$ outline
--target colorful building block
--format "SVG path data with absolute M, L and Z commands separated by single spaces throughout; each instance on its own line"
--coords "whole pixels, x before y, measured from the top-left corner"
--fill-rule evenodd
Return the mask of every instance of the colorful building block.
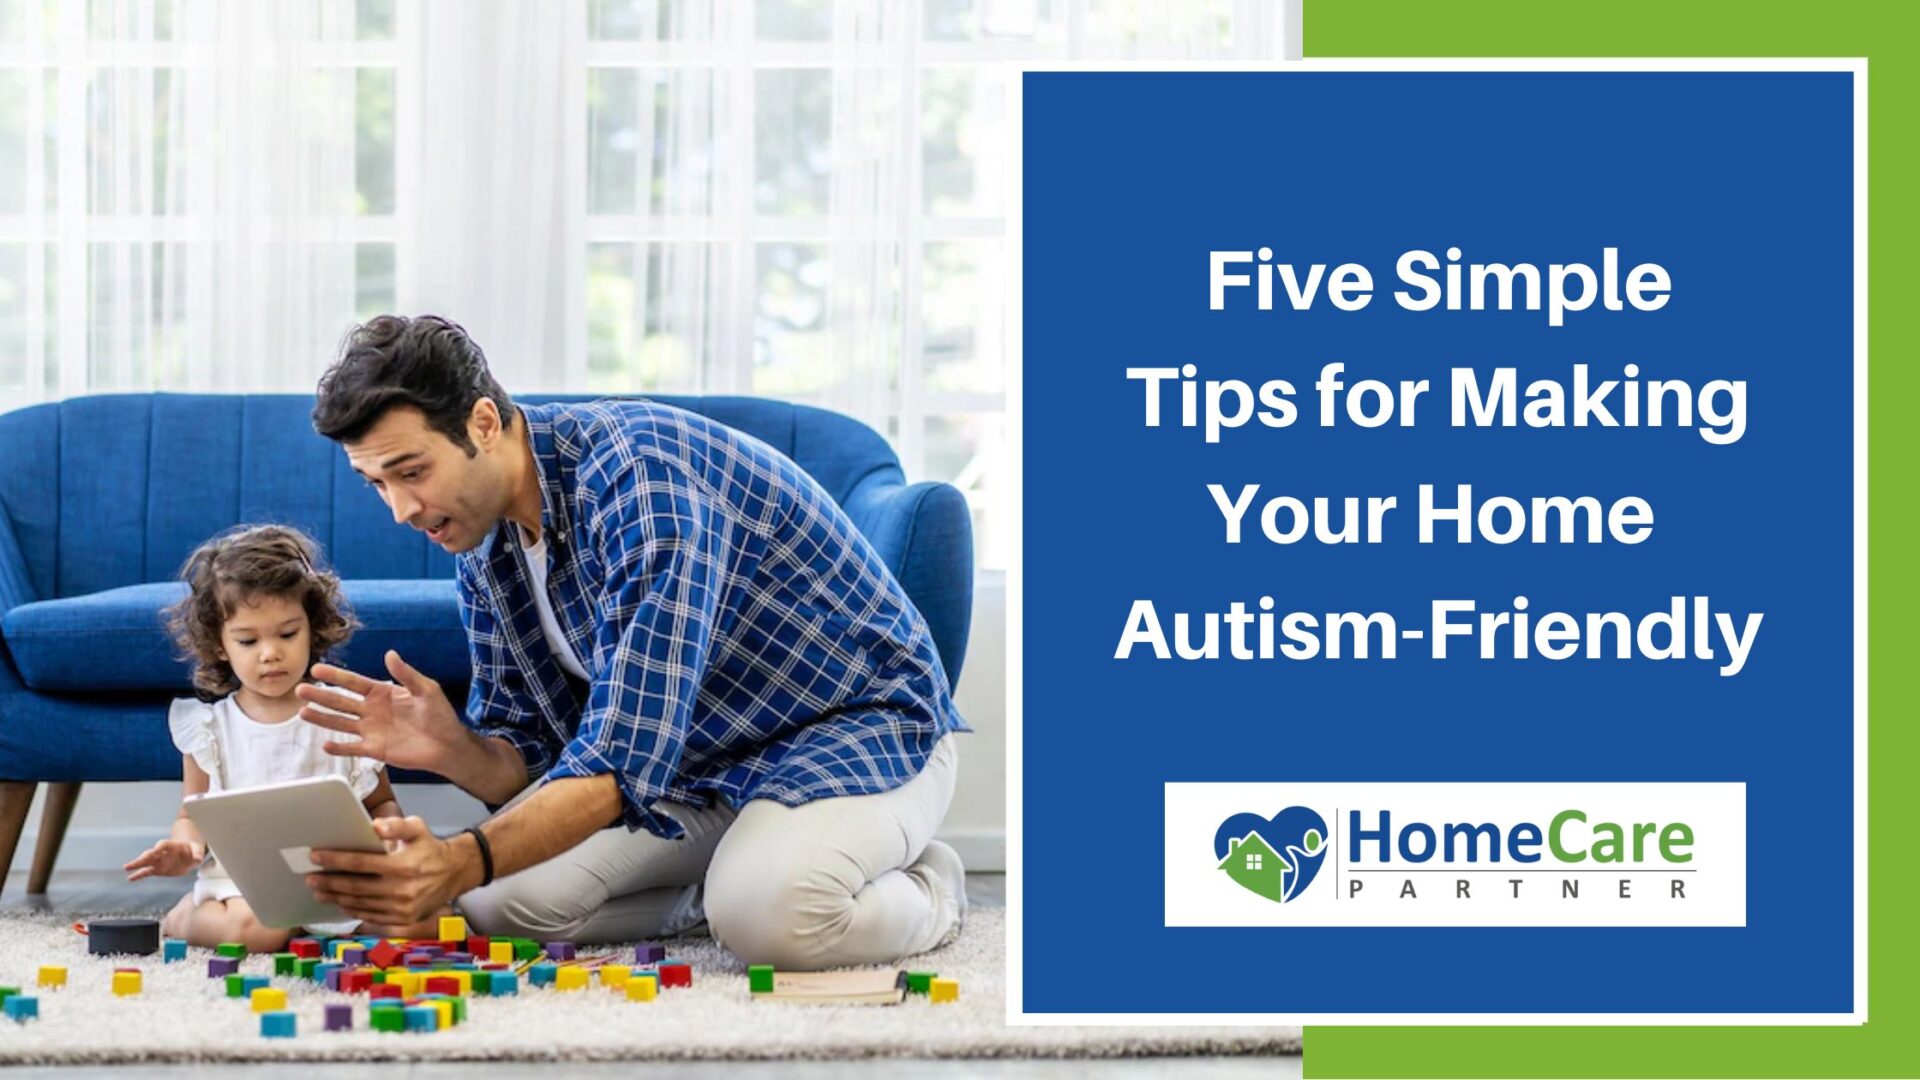
M 240 996 L 249 999 L 254 991 L 270 986 L 270 979 L 263 975 L 244 975 L 242 979 L 242 990 Z
M 544 944 L 544 950 L 550 959 L 558 962 L 571 961 L 577 959 L 577 949 L 574 943 L 563 941 L 551 941 Z
M 383 1032 L 401 1032 L 406 1030 L 406 1008 L 397 1005 L 375 1008 L 369 1012 L 369 1025 L 373 1030 Z
M 122 970 L 114 972 L 111 985 L 113 994 L 117 996 L 128 996 L 140 994 L 142 988 L 142 973 L 136 970 Z
M 658 991 L 657 980 L 644 973 L 637 972 L 624 983 L 625 994 L 629 1001 L 648 1002 L 655 1000 Z
M 215 951 L 218 956 L 233 958 L 244 958 L 247 954 L 247 949 L 244 944 L 235 942 L 225 942 L 217 945 Z
M 453 1027 L 455 1023 L 454 1006 L 452 1000 L 444 997 L 423 998 L 423 1004 L 435 1010 L 437 1014 L 437 1030 L 443 1030 Z
M 635 947 L 635 964 L 640 965 L 656 964 L 667 957 L 665 947 L 658 944 L 645 943 Z
M 530 939 L 515 938 L 511 940 L 513 947 L 515 960 L 523 962 L 532 959 L 541 953 L 540 945 Z
M 607 988 L 614 989 L 622 988 L 632 972 L 631 966 L 618 964 L 606 964 L 598 969 L 601 985 Z
M 208 978 L 222 978 L 237 971 L 240 963 L 236 958 L 217 957 L 209 958 L 208 969 Z
M 322 946 L 320 940 L 313 938 L 294 938 L 289 943 L 288 950 L 302 958 L 318 958 L 322 956 Z
M 750 989 L 751 993 L 768 993 L 773 991 L 775 970 L 772 965 L 750 965 L 748 969 Z
M 474 996 L 483 996 L 491 993 L 491 982 L 495 972 L 483 970 L 470 973 L 469 989 Z
M 417 1005 L 404 1008 L 405 1030 L 412 1032 L 432 1032 L 438 1030 L 440 1014 L 438 1010 L 426 1005 Z
M 287 995 L 285 990 L 271 986 L 254 989 L 249 996 L 252 1012 L 263 1013 L 285 1011 L 287 1004 Z
M 273 969 L 275 975 L 294 975 L 297 971 L 299 956 L 291 952 L 280 952 L 273 954 Z
M 355 968 L 365 966 L 366 962 L 367 949 L 355 943 L 346 948 L 342 949 L 339 955 L 339 961 L 348 967 Z
M 169 963 L 186 960 L 187 955 L 187 942 L 180 939 L 165 939 L 162 944 L 163 956 L 163 962 Z
M 691 987 L 693 983 L 692 968 L 683 962 L 669 960 L 656 964 L 661 988 L 678 987 Z
M 444 916 L 439 919 L 439 936 L 442 941 L 457 940 L 464 942 L 468 935 L 467 924 L 465 918 L 458 916 Z
M 425 981 L 425 992 L 429 994 L 446 994 L 451 996 L 459 993 L 459 982 L 450 976 L 429 976 Z
M 383 969 L 389 968 L 401 960 L 404 954 L 397 946 L 387 941 L 380 941 L 367 951 L 366 962 L 376 967 Z
M 464 946 L 464 951 L 477 957 L 490 956 L 492 940 L 487 936 L 469 933 Z
M 343 972 L 339 979 L 338 989 L 343 992 L 351 994 L 368 993 L 373 989 L 373 981 L 374 971 L 367 969 L 362 969 Z
M 67 968 L 58 966 L 43 966 L 38 970 L 37 985 L 44 987 L 57 987 L 66 986 L 68 979 Z
M 400 986 L 395 983 L 384 983 L 372 987 L 369 992 L 370 997 L 373 1001 L 390 1000 L 400 1000 L 403 996 Z
M 487 991 L 491 996 L 517 996 L 519 982 L 517 973 L 507 971 L 490 973 Z
M 263 1013 L 260 1018 L 260 1029 L 262 1037 L 271 1038 L 295 1038 L 297 1031 L 297 1023 L 296 1014 L 290 1011 L 281 1010 Z
M 938 977 L 937 972 L 917 971 L 909 971 L 907 976 L 908 980 L 908 991 L 912 994 L 927 994 L 931 980 Z
M 561 991 L 572 991 L 586 988 L 590 980 L 590 974 L 586 969 L 570 965 L 561 967 L 556 971 L 555 989 Z
M 535 987 L 551 985 L 555 982 L 555 976 L 558 966 L 551 962 L 541 962 L 533 965 L 528 971 L 528 984 Z
M 347 1031 L 352 1030 L 352 1006 L 344 1003 L 327 1004 L 324 1008 L 324 1031 Z
M 321 965 L 322 961 L 316 957 L 301 957 L 296 966 L 296 974 L 303 979 L 313 979 L 315 970 Z
M 16 986 L 0 986 L 0 1003 L 20 994 L 21 992 L 20 988 Z
M 514 962 L 514 947 L 511 941 L 495 941 L 490 943 L 487 955 L 492 963 L 501 964 L 510 964 Z
M 3 1007 L 6 1018 L 20 1022 L 39 1017 L 38 998 L 31 996 L 16 994 L 5 997 Z
M 929 981 L 928 996 L 931 1003 L 955 1002 L 959 999 L 959 983 L 952 979 L 935 978 Z
M 227 997 L 234 998 L 241 998 L 246 996 L 248 991 L 245 985 L 248 976 L 236 972 L 225 975 L 225 992 Z

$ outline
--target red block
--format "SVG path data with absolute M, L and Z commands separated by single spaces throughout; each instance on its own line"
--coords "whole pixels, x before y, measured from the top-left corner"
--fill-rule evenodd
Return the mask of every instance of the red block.
M 471 935 L 466 939 L 464 951 L 478 958 L 489 956 L 491 942 L 489 936 Z
M 370 999 L 402 998 L 402 992 L 399 984 L 384 983 L 371 985 L 369 991 Z
M 399 962 L 404 954 L 400 949 L 388 941 L 382 940 L 369 951 L 366 956 L 367 962 L 382 969 L 388 968 Z
M 459 952 L 464 950 L 466 942 L 462 940 L 452 940 L 450 939 L 437 942 L 438 951 L 444 953 Z
M 429 977 L 425 982 L 424 991 L 429 994 L 445 994 L 451 996 L 459 996 L 459 983 L 457 979 L 443 976 Z
M 364 970 L 355 970 L 342 973 L 339 978 L 339 988 L 341 992 L 350 993 L 367 993 L 373 988 L 372 973 Z
M 289 951 L 302 958 L 319 958 L 322 954 L 322 945 L 317 939 L 309 938 L 297 938 L 291 940 L 289 944 Z
M 661 987 L 691 987 L 693 983 L 691 966 L 683 963 L 660 964 L 657 968 Z

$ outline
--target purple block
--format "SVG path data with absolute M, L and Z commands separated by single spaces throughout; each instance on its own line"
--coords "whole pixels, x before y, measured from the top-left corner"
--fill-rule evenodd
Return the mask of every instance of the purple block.
M 459 952 L 450 952 L 443 954 L 442 959 L 446 962 L 452 964 L 463 964 L 475 962 L 472 953 L 461 951 Z
M 415 952 L 407 954 L 403 961 L 406 967 L 423 967 L 428 966 L 435 962 L 436 957 L 431 954 Z
M 366 962 L 366 948 L 351 947 L 342 950 L 341 962 L 350 967 L 357 967 L 364 966 Z
M 570 961 L 576 959 L 576 948 L 574 943 L 562 941 L 554 941 L 545 943 L 545 949 L 550 960 L 561 961 Z
M 228 975 L 238 973 L 239 959 L 230 957 L 214 957 L 209 960 L 208 971 L 208 978 L 222 978 Z
M 344 1031 L 352 1029 L 352 1007 L 347 1004 L 327 1004 L 324 1011 L 324 1031 Z
M 666 951 L 662 945 L 648 943 L 636 946 L 635 953 L 635 962 L 642 965 L 655 964 L 666 958 Z
M 345 969 L 343 968 L 338 968 L 327 971 L 325 977 L 325 985 L 328 990 L 338 992 L 340 989 L 340 980 Z

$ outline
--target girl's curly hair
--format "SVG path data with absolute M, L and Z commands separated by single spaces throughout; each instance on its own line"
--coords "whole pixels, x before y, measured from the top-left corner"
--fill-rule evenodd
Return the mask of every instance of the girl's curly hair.
M 221 658 L 223 626 L 241 604 L 264 597 L 284 597 L 299 602 L 309 618 L 311 635 L 310 666 L 347 640 L 358 625 L 344 603 L 338 576 L 321 566 L 316 546 L 302 531 L 278 524 L 242 527 L 211 539 L 194 551 L 183 566 L 179 577 L 188 584 L 188 595 L 166 611 L 167 626 L 186 661 L 193 665 L 192 682 L 196 691 L 211 699 L 237 692 L 241 685 L 230 664 Z

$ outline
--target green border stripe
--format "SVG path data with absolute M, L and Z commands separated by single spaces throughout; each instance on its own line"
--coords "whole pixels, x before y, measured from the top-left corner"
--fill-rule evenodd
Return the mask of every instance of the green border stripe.
M 1902 309 L 1920 287 L 1920 272 L 1905 252 L 1915 247 L 1916 52 L 1920 52 L 1920 5 L 1884 0 L 1697 2 L 1634 0 L 1307 0 L 1304 12 L 1304 52 L 1309 57 L 1866 57 L 1869 62 L 1869 508 L 1869 715 L 1869 840 L 1869 1023 L 1863 1027 L 1452 1027 L 1309 1027 L 1304 1037 L 1307 1077 L 1909 1077 L 1920 1075 L 1920 918 L 1914 863 L 1900 819 L 1920 750 L 1910 704 L 1920 696 L 1911 656 L 1920 646 L 1920 630 L 1903 612 L 1914 605 L 1919 574 L 1911 557 L 1915 507 L 1909 465 L 1920 460 L 1920 428 L 1901 411 L 1916 395 L 1916 331 Z

